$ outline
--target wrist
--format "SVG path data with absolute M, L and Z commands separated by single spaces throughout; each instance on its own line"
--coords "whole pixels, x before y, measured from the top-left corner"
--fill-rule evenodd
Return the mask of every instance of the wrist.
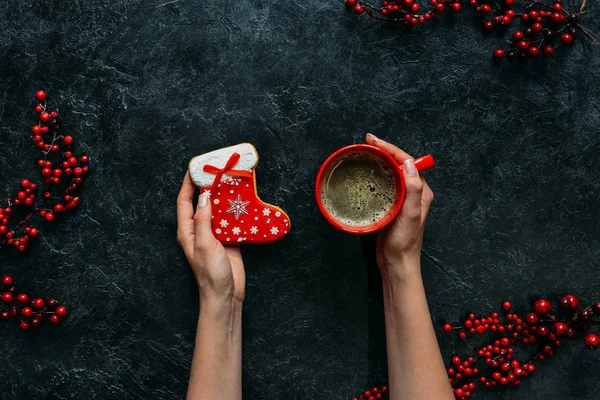
M 419 256 L 409 256 L 395 261 L 382 263 L 380 266 L 380 272 L 383 281 L 392 284 L 402 284 L 416 280 L 421 280 L 421 265 Z
M 202 317 L 216 321 L 230 321 L 235 318 L 241 317 L 243 303 L 232 296 L 214 296 L 206 295 L 204 296 L 200 296 L 200 317 Z

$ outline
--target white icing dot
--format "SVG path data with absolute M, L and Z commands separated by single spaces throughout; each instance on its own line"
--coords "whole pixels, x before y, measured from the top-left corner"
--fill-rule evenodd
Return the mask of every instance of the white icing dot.
M 267 224 L 270 223 L 270 219 L 271 218 L 267 219 Z
M 215 199 L 214 202 L 214 204 L 219 204 L 220 203 L 219 199 Z
M 246 184 L 246 187 L 249 187 L 249 184 Z
M 289 232 L 285 231 L 284 230 L 284 234 L 287 234 Z
M 253 219 L 257 220 L 260 218 L 256 217 Z
M 217 187 L 221 187 L 221 186 L 220 182 Z
M 264 237 L 266 238 L 267 236 L 265 233 Z
M 219 228 L 218 228 L 214 231 L 216 232 L 214 233 L 221 234 L 222 230 Z
M 253 210 L 256 212 L 259 210 L 255 209 Z
M 238 238 L 237 242 L 242 242 L 243 240 L 243 238 Z
M 281 216 L 281 212 L 277 211 L 275 214 L 276 217 L 280 217 Z
M 226 241 L 229 242 L 230 240 L 230 238 L 226 238 Z
M 230 190 L 230 194 L 234 194 L 234 190 Z
M 218 209 L 218 213 L 221 213 L 223 211 L 219 210 Z

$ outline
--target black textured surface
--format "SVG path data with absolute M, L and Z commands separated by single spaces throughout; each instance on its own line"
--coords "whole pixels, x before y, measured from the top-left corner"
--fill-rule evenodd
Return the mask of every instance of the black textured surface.
M 244 317 L 244 397 L 250 399 L 345 399 L 366 386 L 384 383 L 386 367 L 379 292 L 376 280 L 368 281 L 370 251 L 363 252 L 359 238 L 337 232 L 321 218 L 313 200 L 313 181 L 319 165 L 336 148 L 362 140 L 367 130 L 394 142 L 416 156 L 429 152 L 437 156 L 438 166 L 426 175 L 436 195 L 425 238 L 423 269 L 433 319 L 457 320 L 464 310 L 486 312 L 508 297 L 523 311 L 531 297 L 573 290 L 585 303 L 600 299 L 599 125 L 600 66 L 597 49 L 582 39 L 570 48 L 561 47 L 553 59 L 533 62 L 524 67 L 492 65 L 488 56 L 506 37 L 484 35 L 470 12 L 444 18 L 411 34 L 346 12 L 340 1 L 292 1 L 89 0 L 13 0 L 0 3 L 0 181 L 12 189 L 22 176 L 33 175 L 36 153 L 28 141 L 34 90 L 43 88 L 61 112 L 62 126 L 91 157 L 92 173 L 84 188 L 79 209 L 45 235 L 24 255 L 0 251 L 1 272 L 13 274 L 20 288 L 34 294 L 55 296 L 73 310 L 66 324 L 23 334 L 15 322 L 0 325 L 2 361 L 1 398 L 100 399 L 171 399 L 185 396 L 196 326 L 197 292 L 189 268 L 175 241 L 175 200 L 188 160 L 197 154 L 243 141 L 255 143 L 261 157 L 257 173 L 260 197 L 287 210 L 294 224 L 290 237 L 278 244 L 243 248 L 248 278 Z M 598 398 L 600 354 L 585 351 L 581 341 L 569 342 L 517 390 L 476 395 L 478 399 Z M 598 31 L 598 5 L 590 1 L 587 26 Z M 445 356 L 458 347 L 454 338 L 443 337 L 440 343 Z

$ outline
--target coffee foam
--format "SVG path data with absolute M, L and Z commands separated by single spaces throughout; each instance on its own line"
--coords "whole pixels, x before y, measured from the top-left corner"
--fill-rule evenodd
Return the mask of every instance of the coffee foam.
M 372 155 L 362 152 L 355 152 L 340 158 L 327 173 L 321 188 L 321 198 L 324 206 L 333 217 L 345 225 L 359 227 L 369 225 L 382 219 L 390 210 L 394 203 L 396 195 L 396 187 L 394 178 L 386 163 Z

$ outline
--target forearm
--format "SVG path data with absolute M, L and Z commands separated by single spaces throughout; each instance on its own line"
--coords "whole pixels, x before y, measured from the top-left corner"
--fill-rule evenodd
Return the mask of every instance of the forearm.
M 242 398 L 241 389 L 242 325 L 242 303 L 234 299 L 227 301 L 201 301 L 193 360 L 187 396 L 188 400 L 202 399 L 237 400 Z
M 454 398 L 446 373 L 439 347 L 432 323 L 421 276 L 419 261 L 413 261 L 411 265 L 395 268 L 393 273 L 384 268 L 382 272 L 385 312 L 386 334 L 390 396 L 391 400 L 414 399 L 429 399 L 450 400 Z

